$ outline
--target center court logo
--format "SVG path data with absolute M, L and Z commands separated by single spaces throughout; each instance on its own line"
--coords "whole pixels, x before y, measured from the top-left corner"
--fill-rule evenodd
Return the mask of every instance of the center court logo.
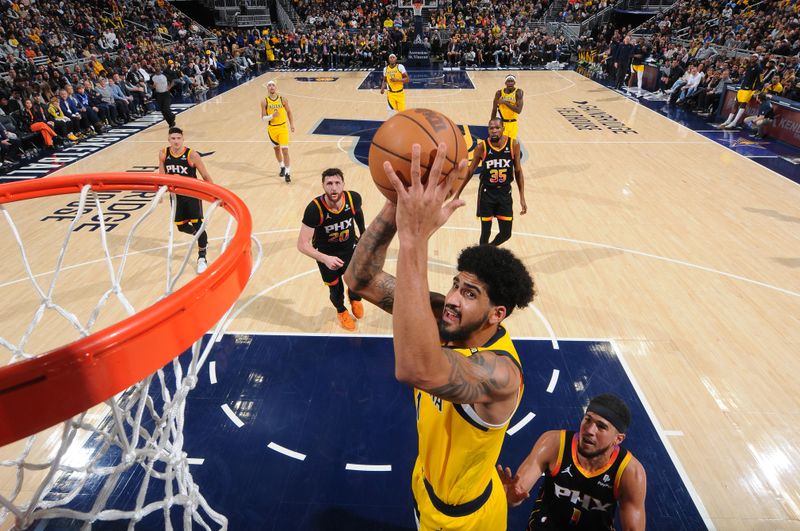
M 638 132 L 627 126 L 621 121 L 597 106 L 586 101 L 572 101 L 576 105 L 572 107 L 564 107 L 556 108 L 556 111 L 560 114 L 574 127 L 581 131 L 597 131 L 608 130 L 615 134 L 638 134 Z

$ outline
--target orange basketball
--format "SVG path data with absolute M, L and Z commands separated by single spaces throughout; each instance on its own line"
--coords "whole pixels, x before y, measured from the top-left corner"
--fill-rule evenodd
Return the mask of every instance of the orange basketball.
M 447 146 L 447 153 L 443 166 L 440 181 L 446 179 L 448 175 L 468 153 L 467 148 L 462 132 L 448 117 L 434 110 L 415 108 L 398 113 L 383 123 L 374 135 L 369 153 L 369 169 L 376 186 L 389 199 L 396 202 L 396 193 L 383 168 L 384 161 L 389 161 L 398 176 L 406 185 L 410 185 L 411 153 L 412 144 L 416 143 L 421 145 L 420 167 L 422 175 L 422 183 L 427 182 L 428 175 L 436 155 L 438 144 L 444 142 Z M 456 193 L 463 181 L 463 177 L 453 181 L 451 192 Z

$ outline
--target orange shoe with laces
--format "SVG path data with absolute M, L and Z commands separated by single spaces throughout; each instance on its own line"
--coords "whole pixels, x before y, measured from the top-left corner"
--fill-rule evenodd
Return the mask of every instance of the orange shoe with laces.
M 356 324 L 349 312 L 345 310 L 344 312 L 337 313 L 337 315 L 340 325 L 345 329 L 349 331 L 354 331 L 356 328 Z
M 362 319 L 364 316 L 364 307 L 361 301 L 351 300 L 351 308 L 353 315 L 356 319 Z

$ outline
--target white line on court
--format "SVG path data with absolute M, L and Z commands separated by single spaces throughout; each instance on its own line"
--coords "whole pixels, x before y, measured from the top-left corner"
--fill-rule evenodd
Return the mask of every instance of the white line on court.
M 698 511 L 709 531 L 715 531 L 716 528 L 697 491 L 693 485 L 686 471 L 666 436 L 660 423 L 625 359 L 621 351 L 614 339 L 609 339 L 608 341 L 621 364 L 642 405 L 647 413 L 656 430 L 661 441 L 677 470 L 679 475 L 693 500 Z
M 187 463 L 190 465 L 200 465 L 204 464 L 204 458 L 187 458 Z
M 553 369 L 550 381 L 547 387 L 546 392 L 552 394 L 557 384 L 559 377 L 560 373 L 560 369 Z
M 375 465 L 359 464 L 347 463 L 345 467 L 346 470 L 354 471 L 377 472 L 390 472 L 392 469 L 392 465 L 388 464 L 382 465 Z
M 535 304 L 531 303 L 527 306 L 535 312 L 544 325 L 548 332 L 551 342 L 553 346 L 554 350 L 559 350 L 558 340 L 552 327 L 549 322 L 544 315 L 538 308 Z
M 284 447 L 271 441 L 268 445 L 268 448 L 272 449 L 272 450 L 298 460 L 305 461 L 306 455 Z
M 245 423 L 240 419 L 238 417 L 227 404 L 222 404 L 221 408 L 228 418 L 240 429 Z
M 210 383 L 214 386 L 217 382 L 216 365 L 216 361 L 210 361 L 209 366 L 209 371 Z
M 679 430 L 664 430 L 663 434 L 668 437 L 680 437 L 684 435 L 684 432 L 683 432 Z
M 512 436 L 524 427 L 536 417 L 535 413 L 529 412 L 518 422 L 513 426 L 508 429 L 506 433 L 508 436 Z

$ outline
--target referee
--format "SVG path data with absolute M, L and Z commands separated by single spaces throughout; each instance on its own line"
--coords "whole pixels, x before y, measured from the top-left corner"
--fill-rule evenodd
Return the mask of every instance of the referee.
M 170 106 L 172 100 L 170 91 L 174 83 L 169 83 L 160 66 L 156 66 L 155 71 L 155 75 L 152 76 L 151 81 L 156 102 L 157 107 L 161 112 L 163 117 L 167 122 L 170 128 L 175 127 L 175 116 L 171 110 Z

